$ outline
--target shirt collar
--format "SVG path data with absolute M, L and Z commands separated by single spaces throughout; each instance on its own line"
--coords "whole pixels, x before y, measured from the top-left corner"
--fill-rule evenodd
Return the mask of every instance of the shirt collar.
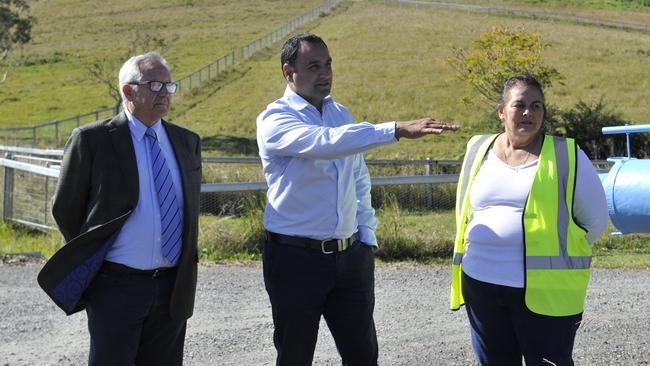
M 284 97 L 291 108 L 297 110 L 301 110 L 310 107 L 316 108 L 312 104 L 307 101 L 302 97 L 296 93 L 287 85 L 285 90 Z M 333 102 L 333 98 L 329 95 L 323 99 L 323 106 L 324 106 Z
M 132 135 L 135 137 L 138 142 L 141 142 L 148 127 L 143 123 L 128 110 L 128 108 L 125 108 L 124 111 L 127 117 L 129 123 L 129 127 Z M 157 120 L 152 126 L 158 137 L 160 134 L 160 129 L 162 125 L 161 120 Z

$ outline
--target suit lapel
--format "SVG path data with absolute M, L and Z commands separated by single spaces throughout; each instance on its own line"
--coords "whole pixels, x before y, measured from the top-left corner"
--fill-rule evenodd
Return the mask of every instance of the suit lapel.
M 177 128 L 173 128 L 169 123 L 163 120 L 162 122 L 171 143 L 182 178 L 182 190 L 185 197 L 188 194 L 187 189 L 188 182 L 187 181 L 187 173 L 192 168 L 188 165 L 194 162 L 192 158 L 188 156 L 188 148 L 182 135 Z
M 132 207 L 136 207 L 139 194 L 139 179 L 135 152 L 126 115 L 122 112 L 108 123 L 108 130 L 115 152 L 117 158 L 126 184 L 125 191 L 129 196 L 129 200 L 132 204 Z

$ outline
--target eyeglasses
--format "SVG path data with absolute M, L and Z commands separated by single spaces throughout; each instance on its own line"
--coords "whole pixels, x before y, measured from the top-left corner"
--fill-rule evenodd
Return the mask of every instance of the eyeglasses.
M 149 85 L 149 89 L 153 92 L 160 92 L 164 86 L 169 94 L 173 94 L 177 91 L 177 84 L 173 82 L 169 82 L 151 81 L 135 81 L 127 83 L 130 85 Z

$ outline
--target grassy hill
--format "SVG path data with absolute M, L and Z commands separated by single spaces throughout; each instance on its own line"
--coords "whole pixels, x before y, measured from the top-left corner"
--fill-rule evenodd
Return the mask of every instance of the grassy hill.
M 145 0 L 136 1 L 124 0 L 99 1 L 59 0 L 31 1 L 31 13 L 37 20 L 33 33 L 33 41 L 22 50 L 16 50 L 11 56 L 21 60 L 24 66 L 14 69 L 4 83 L 0 84 L 0 127 L 26 126 L 88 112 L 114 105 L 103 86 L 88 78 L 85 66 L 96 60 L 112 59 L 126 53 L 137 32 L 144 32 L 171 42 L 171 47 L 165 56 L 172 65 L 175 77 L 179 78 L 220 57 L 231 50 L 262 36 L 320 4 L 321 0 L 293 1 L 290 7 L 280 0 L 231 1 L 227 0 L 177 0 L 167 1 Z M 114 72 L 116 81 L 119 66 Z
M 463 96 L 474 95 L 471 89 L 454 79 L 452 69 L 441 62 L 455 46 L 465 46 L 492 27 L 503 24 L 542 34 L 551 47 L 544 54 L 544 62 L 560 70 L 566 81 L 547 90 L 547 102 L 566 108 L 580 100 L 591 102 L 601 99 L 628 120 L 650 123 L 650 106 L 645 102 L 650 85 L 650 34 L 555 21 L 547 21 L 384 4 L 378 1 L 345 1 L 335 11 L 304 29 L 321 35 L 327 42 L 334 60 L 334 97 L 350 108 L 357 119 L 378 122 L 431 115 L 461 124 L 464 130 L 456 134 L 400 143 L 370 152 L 367 156 L 411 158 L 428 156 L 436 158 L 459 158 L 468 137 L 475 133 L 493 130 L 489 107 L 481 104 L 465 105 L 458 101 Z M 29 125 L 51 119 L 66 117 L 112 104 L 104 89 L 87 79 L 82 67 L 89 61 L 122 53 L 137 28 L 174 41 L 167 56 L 174 66 L 174 76 L 180 77 L 236 47 L 264 34 L 316 5 L 319 1 L 292 2 L 290 7 L 278 0 L 260 0 L 239 2 L 186 0 L 161 3 L 148 0 L 136 4 L 121 0 L 108 3 L 56 0 L 33 3 L 33 13 L 39 20 L 32 45 L 25 48 L 23 56 L 36 64 L 12 72 L 0 95 L 0 126 Z M 284 85 L 279 66 L 279 43 L 210 84 L 176 99 L 170 118 L 199 132 L 204 137 L 204 147 L 214 155 L 255 155 L 255 117 L 267 104 L 282 95 Z M 584 2 L 572 1 L 569 9 L 564 2 L 552 0 L 500 0 L 466 1 L 459 2 L 499 6 L 544 9 L 612 19 L 650 23 L 650 12 L 639 6 L 631 10 L 612 0 Z
M 462 154 L 465 142 L 472 133 L 489 131 L 494 128 L 489 119 L 490 108 L 480 104 L 467 106 L 459 102 L 460 97 L 474 93 L 466 85 L 454 80 L 451 68 L 442 62 L 453 46 L 463 46 L 494 26 L 506 24 L 533 32 L 541 32 L 551 46 L 544 54 L 545 62 L 557 68 L 565 76 L 565 83 L 547 90 L 547 101 L 561 107 L 571 107 L 579 100 L 591 102 L 602 98 L 629 121 L 650 121 L 650 107 L 644 102 L 650 82 L 647 64 L 650 60 L 650 35 L 562 22 L 552 22 L 391 5 L 375 2 L 346 2 L 328 17 L 308 29 L 322 36 L 328 43 L 334 62 L 334 77 L 333 96 L 352 110 L 357 119 L 375 122 L 431 115 L 461 124 L 465 128 L 462 133 L 396 144 L 367 153 L 372 157 L 413 157 L 457 158 Z M 173 113 L 175 120 L 196 129 L 207 139 L 205 147 L 223 155 L 249 152 L 254 143 L 255 117 L 267 103 L 282 95 L 284 86 L 279 67 L 277 48 L 255 57 L 230 75 L 230 82 L 215 82 L 193 97 L 186 97 L 178 103 Z M 237 144 L 243 149 L 237 152 Z

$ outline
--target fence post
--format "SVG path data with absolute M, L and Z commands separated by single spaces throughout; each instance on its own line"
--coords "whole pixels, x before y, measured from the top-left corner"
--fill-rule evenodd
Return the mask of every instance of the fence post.
M 429 209 L 433 209 L 433 187 L 431 184 L 427 184 L 426 191 L 426 196 L 427 206 Z M 425 175 L 428 176 L 432 175 L 432 166 L 433 162 L 431 158 L 427 157 L 426 160 L 427 162 L 425 168 Z
M 81 118 L 79 114 L 76 117 L 76 127 L 79 127 L 80 125 L 80 118 Z M 96 112 L 97 114 L 99 113 L 97 112 Z M 97 120 L 99 119 L 98 117 Z
M 32 146 L 35 147 L 36 147 L 36 141 L 37 137 L 36 126 L 32 127 Z
M 49 196 L 48 192 L 49 180 L 50 176 L 45 176 L 44 191 L 43 213 L 43 222 L 46 227 L 48 223 L 48 206 Z
M 59 138 L 59 121 L 56 121 L 55 125 L 54 123 L 55 129 L 55 137 L 54 142 L 55 140 L 55 144 L 58 144 Z
M 13 196 L 14 174 L 14 169 L 6 166 L 4 168 L 4 181 L 3 204 L 3 213 L 2 218 L 5 222 L 10 220 L 13 214 Z M 9 153 L 4 154 L 5 159 L 12 159 L 12 155 Z

